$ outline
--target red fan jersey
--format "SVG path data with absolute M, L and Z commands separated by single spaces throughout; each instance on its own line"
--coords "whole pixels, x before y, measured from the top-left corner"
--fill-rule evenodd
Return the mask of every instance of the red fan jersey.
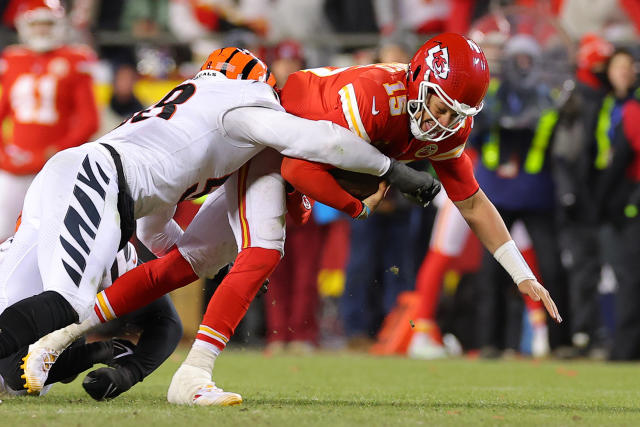
M 37 53 L 20 46 L 10 46 L 4 50 L 0 59 L 0 70 L 2 93 L 0 100 L 0 122 L 9 116 L 13 124 L 12 137 L 0 145 L 0 168 L 15 174 L 33 174 L 38 172 L 49 157 L 58 151 L 87 142 L 93 133 L 97 131 L 99 123 L 97 107 L 94 97 L 90 67 L 95 61 L 95 55 L 88 47 L 64 46 L 49 52 Z
M 342 68 L 328 67 L 301 71 L 291 74 L 281 92 L 282 105 L 288 112 L 307 119 L 331 121 L 348 128 L 387 155 L 403 161 L 413 161 L 427 159 L 431 161 L 450 198 L 454 200 L 462 200 L 477 192 L 478 185 L 473 175 L 471 163 L 464 151 L 465 144 L 472 126 L 472 119 L 468 118 L 463 128 L 454 135 L 438 143 L 415 140 L 410 131 L 407 111 L 406 64 L 375 64 Z M 330 188 L 322 188 L 327 179 L 316 174 L 314 179 L 309 179 L 310 175 L 319 173 L 317 169 L 299 160 L 285 159 L 282 172 L 292 185 L 309 196 L 356 216 L 362 208 L 361 203 L 343 190 L 333 181 Z

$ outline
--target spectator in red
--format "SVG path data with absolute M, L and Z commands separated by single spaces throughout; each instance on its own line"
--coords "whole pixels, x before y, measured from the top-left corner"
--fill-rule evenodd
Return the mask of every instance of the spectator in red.
M 10 46 L 3 51 L 0 61 L 0 83 L 3 89 L 0 101 L 0 123 L 7 118 L 13 123 L 13 135 L 3 139 L 0 133 L 0 242 L 13 234 L 15 223 L 21 209 L 26 191 L 36 174 L 50 157 L 61 150 L 79 145 L 87 141 L 98 128 L 98 113 L 93 91 L 90 68 L 95 59 L 94 53 L 87 47 L 64 45 L 65 30 L 63 9 L 56 1 L 28 0 L 18 6 L 15 22 L 22 45 Z

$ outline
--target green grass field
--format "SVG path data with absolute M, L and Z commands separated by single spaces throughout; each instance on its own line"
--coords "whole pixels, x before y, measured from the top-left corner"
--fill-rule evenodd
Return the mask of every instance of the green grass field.
M 208 425 L 235 426 L 288 426 L 311 425 L 336 426 L 371 425 L 375 426 L 442 425 L 577 425 L 640 425 L 640 367 L 636 364 L 610 364 L 586 362 L 563 363 L 548 361 L 537 362 L 529 360 L 507 361 L 451 360 L 427 362 L 396 358 L 381 358 L 349 354 L 326 354 L 304 357 L 264 357 L 260 352 L 229 350 L 216 363 L 215 378 L 219 386 L 243 395 L 244 405 L 226 408 L 181 407 L 167 404 L 165 395 L 171 376 L 184 356 L 184 351 L 177 352 L 155 373 L 128 392 L 111 402 L 95 402 L 83 392 L 80 378 L 68 385 L 57 385 L 46 397 L 3 397 L 0 406 L 0 425 L 5 426 L 163 426 L 196 427 Z

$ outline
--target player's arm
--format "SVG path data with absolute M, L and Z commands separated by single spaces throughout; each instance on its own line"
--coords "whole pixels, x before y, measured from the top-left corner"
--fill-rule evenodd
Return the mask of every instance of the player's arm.
M 474 177 L 471 162 L 464 151 L 459 157 L 455 157 L 442 161 L 432 161 L 434 168 L 438 174 L 449 196 L 459 210 L 466 222 L 482 243 L 494 256 L 504 269 L 509 273 L 521 292 L 527 294 L 535 301 L 542 300 L 551 317 L 558 322 L 562 321 L 557 308 L 546 289 L 539 283 L 514 243 L 502 218 L 493 204 L 479 187 Z
M 365 209 L 362 202 L 347 192 L 340 186 L 332 175 L 327 171 L 333 167 L 325 164 L 310 162 L 299 159 L 285 157 L 282 162 L 281 171 L 283 178 L 293 186 L 297 190 L 319 202 L 348 214 L 354 218 L 360 216 Z
M 94 61 L 91 54 L 87 54 L 83 59 L 74 63 L 75 81 L 71 95 L 73 102 L 73 116 L 72 125 L 69 132 L 59 141 L 56 148 L 60 150 L 80 145 L 90 140 L 91 136 L 99 129 L 99 115 L 93 89 L 93 79 L 90 73 L 90 69 Z
M 289 157 L 301 158 L 312 161 L 331 164 L 342 169 L 379 176 L 383 176 L 390 169 L 391 160 L 371 145 L 362 143 L 361 139 L 339 125 L 326 121 L 315 121 L 303 119 L 284 112 L 262 107 L 241 107 L 227 112 L 223 119 L 223 125 L 227 134 L 232 138 L 241 141 L 268 146 Z
M 171 250 L 183 234 L 183 231 L 173 218 L 176 210 L 175 205 L 172 208 L 160 211 L 156 211 L 152 214 L 138 219 L 136 225 L 136 233 L 139 240 L 157 257 L 161 257 Z
M 315 200 L 305 195 L 297 190 L 293 189 L 292 191 L 287 190 L 286 199 L 287 214 L 292 221 L 297 225 L 302 225 L 307 223 L 310 217 Z

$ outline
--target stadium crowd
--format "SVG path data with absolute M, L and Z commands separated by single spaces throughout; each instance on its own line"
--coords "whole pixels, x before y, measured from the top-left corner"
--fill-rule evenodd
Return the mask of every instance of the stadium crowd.
M 0 81 L 3 89 L 0 104 L 0 242 L 12 236 L 28 186 L 47 160 L 58 151 L 96 139 L 162 96 L 179 82 L 194 75 L 211 50 L 226 46 L 246 47 L 268 63 L 280 88 L 297 69 L 377 63 L 408 63 L 416 49 L 434 33 L 453 32 L 468 35 L 484 49 L 492 72 L 483 110 L 477 115 L 465 150 L 473 159 L 477 181 L 501 214 L 523 256 L 555 300 L 564 322 L 552 322 L 541 303 L 522 296 L 492 255 L 482 247 L 443 190 L 428 210 L 416 206 L 392 189 L 370 219 L 357 220 L 317 202 L 305 225 L 287 219 L 286 255 L 271 276 L 266 293 L 254 301 L 233 340 L 238 345 L 263 345 L 266 354 L 305 354 L 321 349 L 343 349 L 430 359 L 465 354 L 489 358 L 518 356 L 640 360 L 640 315 L 634 306 L 640 299 L 639 251 L 640 221 L 640 97 L 637 62 L 640 51 L 640 7 L 632 0 L 540 0 L 536 1 L 414 0 L 140 0 L 130 1 L 68 0 L 59 9 L 52 0 L 10 0 L 2 4 Z M 43 3 L 61 13 L 60 21 L 39 23 L 25 12 Z M 203 201 L 181 201 L 175 219 L 185 229 Z M 204 282 L 204 308 L 227 270 Z M 134 238 L 139 257 L 148 261 L 154 256 Z M 11 44 L 20 41 L 26 45 L 28 60 Z M 428 171 L 431 163 L 423 161 L 417 167 Z M 60 39 L 52 39 L 49 31 L 60 32 Z

